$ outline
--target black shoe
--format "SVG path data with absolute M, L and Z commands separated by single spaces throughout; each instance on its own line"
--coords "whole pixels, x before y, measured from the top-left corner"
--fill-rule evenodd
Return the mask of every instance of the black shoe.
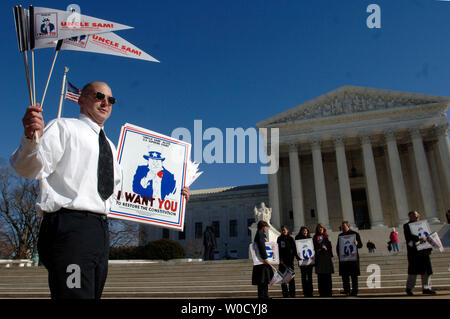
M 356 291 L 352 291 L 350 295 L 351 296 L 357 296 L 358 293 Z
M 406 291 L 407 295 L 409 296 L 413 296 L 414 295 L 412 291 L 412 290 L 407 288 Z
M 436 295 L 436 292 L 434 290 L 428 289 L 424 289 L 423 292 L 423 294 L 434 295 Z

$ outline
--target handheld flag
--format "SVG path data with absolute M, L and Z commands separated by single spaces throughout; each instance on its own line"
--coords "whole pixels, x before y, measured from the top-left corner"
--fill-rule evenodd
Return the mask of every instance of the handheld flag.
M 67 86 L 65 95 L 65 99 L 72 101 L 77 103 L 79 98 L 81 94 L 81 90 L 77 88 L 72 84 L 68 81 L 67 82 Z
M 119 56 L 144 60 L 155 62 L 159 62 L 159 61 L 124 39 L 112 32 L 107 33 L 86 35 L 64 39 L 61 50 L 72 50 L 114 55 Z
M 34 23 L 32 36 L 34 44 L 34 48 L 39 49 L 39 48 L 54 47 L 57 40 L 84 35 L 96 34 L 121 30 L 127 29 L 131 29 L 132 27 L 113 22 L 92 17 L 80 14 L 76 12 L 65 11 L 40 7 L 33 7 L 34 15 L 32 19 Z

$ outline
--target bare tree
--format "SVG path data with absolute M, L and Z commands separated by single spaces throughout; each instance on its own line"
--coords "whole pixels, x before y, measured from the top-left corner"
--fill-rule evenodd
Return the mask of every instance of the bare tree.
M 110 244 L 110 246 L 115 247 L 134 246 L 138 244 L 139 234 L 139 224 L 129 221 L 123 221 L 119 220 L 109 219 Z
M 11 251 L 13 255 L 9 257 L 20 259 L 25 258 L 31 258 L 33 253 L 37 248 L 37 244 L 38 234 L 42 216 L 38 213 L 35 205 L 38 194 L 38 186 L 36 181 L 31 180 L 20 177 L 13 171 L 11 167 L 6 165 L 4 159 L 0 163 L 0 218 L 2 225 L 0 240 L 2 240 L 0 247 L 5 247 L 6 251 Z

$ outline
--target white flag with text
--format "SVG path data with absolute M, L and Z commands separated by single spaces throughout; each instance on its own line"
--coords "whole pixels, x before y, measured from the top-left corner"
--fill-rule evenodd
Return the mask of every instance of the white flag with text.
M 64 39 L 61 50 L 73 50 L 98 53 L 103 54 L 107 54 L 156 62 L 160 62 L 140 49 L 119 36 L 112 32 L 108 32 L 108 33 L 85 35 Z
M 79 13 L 48 8 L 38 7 L 34 7 L 32 19 L 33 19 L 34 47 L 36 49 L 50 47 L 54 47 L 57 40 L 70 38 L 84 35 L 97 34 L 133 28 L 129 26 L 80 14 Z

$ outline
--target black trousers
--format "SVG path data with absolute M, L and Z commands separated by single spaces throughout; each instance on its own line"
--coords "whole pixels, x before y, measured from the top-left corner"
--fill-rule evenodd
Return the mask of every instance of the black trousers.
M 322 297 L 331 297 L 332 295 L 332 277 L 331 273 L 329 274 L 318 274 L 318 285 L 319 295 Z
M 312 297 L 313 295 L 313 280 L 312 276 L 313 266 L 302 266 L 304 267 L 300 267 L 301 271 L 302 287 L 304 296 L 307 297 Z
M 356 275 L 343 275 L 345 276 L 340 276 L 342 277 L 343 287 L 344 293 L 349 294 L 350 292 L 350 277 L 352 281 L 352 289 L 351 293 L 356 295 L 358 292 L 358 276 Z
M 204 260 L 214 260 L 214 249 L 216 249 L 212 246 L 206 245 L 205 247 L 204 256 Z
M 268 284 L 260 284 L 256 287 L 258 287 L 258 298 L 261 299 L 267 299 L 269 298 L 268 291 Z
M 38 251 L 40 259 L 48 271 L 48 281 L 52 299 L 100 299 L 106 280 L 108 268 L 109 246 L 109 236 L 107 216 L 88 212 L 62 209 L 57 212 L 51 213 L 45 213 L 40 229 L 38 241 Z

